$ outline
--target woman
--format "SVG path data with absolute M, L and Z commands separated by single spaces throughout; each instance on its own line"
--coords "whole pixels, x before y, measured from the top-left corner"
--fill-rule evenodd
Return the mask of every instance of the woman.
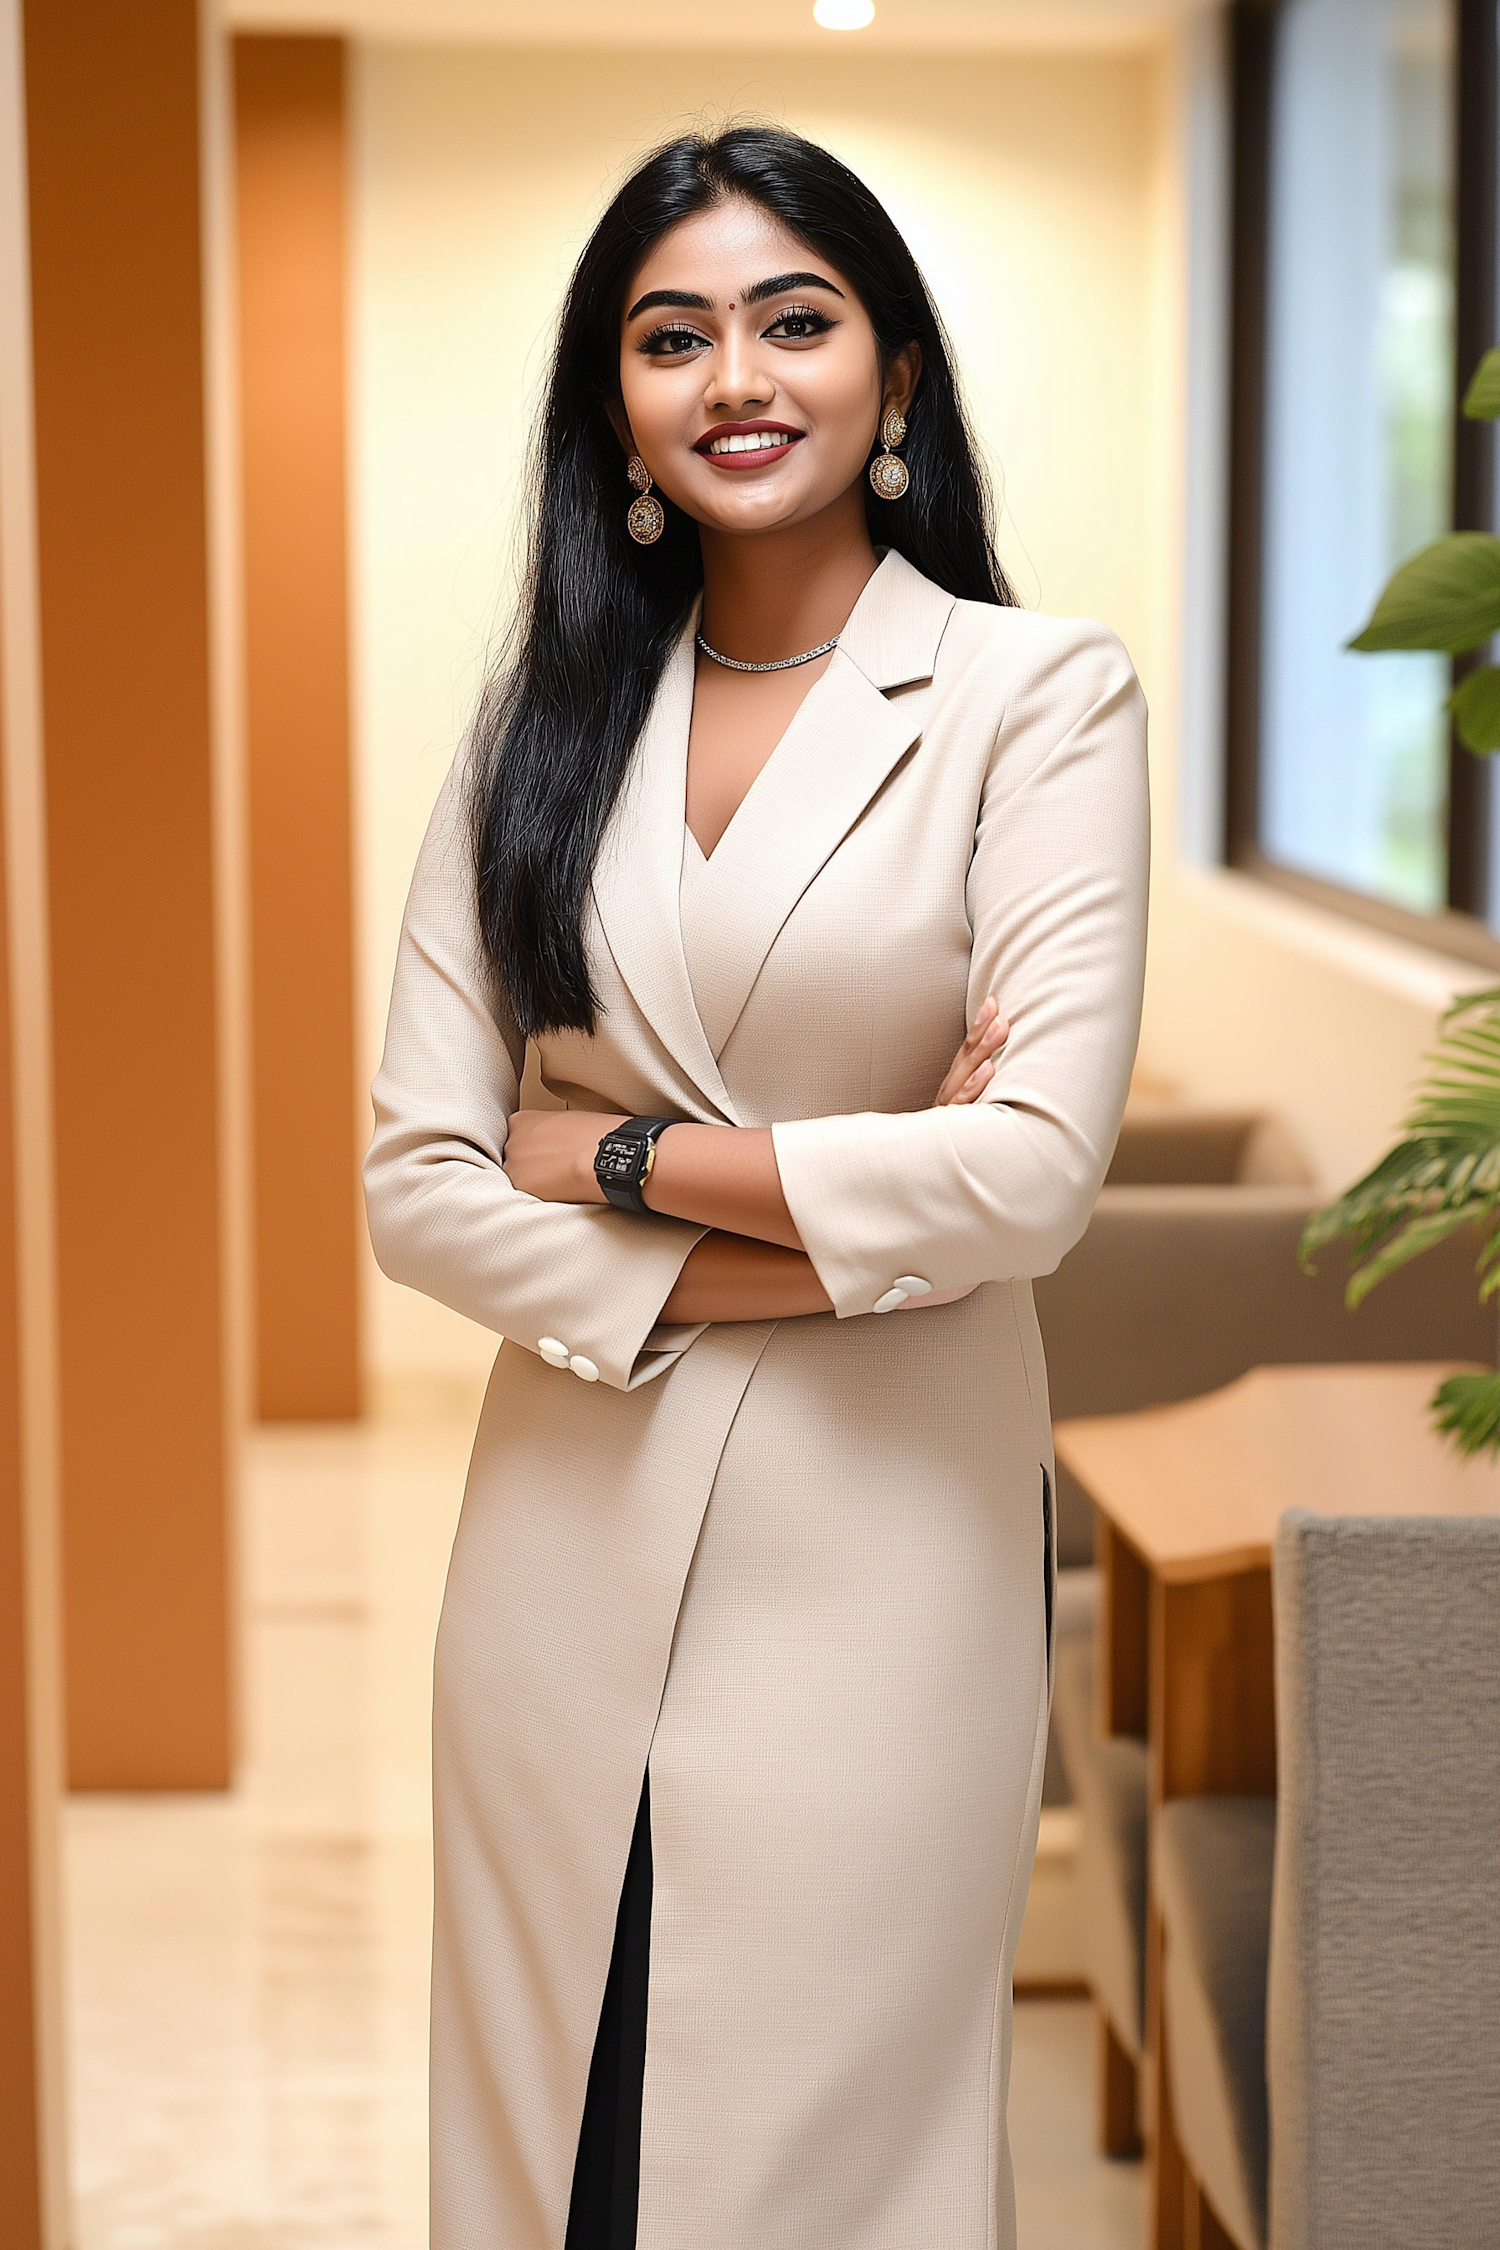
M 989 2250 L 1014 2238 L 1005 2124 L 1011 1961 L 1029 1876 L 1047 1720 L 1051 1581 L 1048 1406 L 1030 1288 L 1082 1231 L 1116 1137 L 1137 1030 L 1147 847 L 1142 699 L 1111 635 L 1011 607 L 941 327 L 907 248 L 874 197 L 833 157 L 787 133 L 744 128 L 663 148 L 622 187 L 582 255 L 564 307 L 541 434 L 532 559 L 517 642 L 435 814 L 408 904 L 367 1176 L 372 1232 L 384 1269 L 501 1333 L 450 1572 L 436 1657 L 436 1891 L 432 2062 L 433 2250 Z M 520 1106 L 527 1041 L 562 1111 Z

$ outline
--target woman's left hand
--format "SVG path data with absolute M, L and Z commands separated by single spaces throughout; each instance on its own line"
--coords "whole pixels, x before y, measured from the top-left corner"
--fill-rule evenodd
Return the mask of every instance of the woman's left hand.
M 544 1201 L 580 1204 L 606 1202 L 594 1175 L 594 1159 L 600 1139 L 626 1121 L 624 1114 L 602 1115 L 585 1111 L 549 1111 L 521 1109 L 510 1117 L 502 1167 L 516 1189 Z
M 1010 1024 L 1001 1016 L 997 1000 L 991 995 L 983 1003 L 940 1086 L 934 1106 L 963 1106 L 975 1103 L 994 1076 L 997 1058 L 1009 1035 Z

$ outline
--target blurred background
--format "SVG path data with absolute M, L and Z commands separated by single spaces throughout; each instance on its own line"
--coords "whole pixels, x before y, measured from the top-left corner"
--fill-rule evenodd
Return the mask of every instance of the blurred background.
M 423 829 L 512 601 L 523 465 L 560 291 L 596 215 L 633 157 L 684 126 L 755 115 L 815 136 L 863 174 L 907 233 L 949 326 L 1000 505 L 1002 559 L 1027 605 L 1102 618 L 1126 640 L 1151 702 L 1155 869 L 1146 1014 L 1131 1122 L 1098 1222 L 1042 1307 L 1060 1413 L 1116 1412 L 1211 1389 L 1263 1361 L 1495 1357 L 1462 1259 L 1410 1313 L 1357 1333 L 1330 1281 L 1311 1328 L 1292 1253 L 1305 1214 L 1381 1154 L 1453 994 L 1500 981 L 1500 820 L 1484 765 L 1451 739 L 1446 656 L 1346 652 L 1394 565 L 1441 532 L 1494 527 L 1490 433 L 1457 403 L 1496 326 L 1494 0 L 876 0 L 765 0 L 752 12 L 714 0 L 0 0 L 0 2019 L 0 2245 L 5 2250 L 415 2250 L 424 2240 L 428 1660 L 470 1434 L 496 1339 L 377 1274 L 356 1185 L 405 890 Z M 1135 2127 L 1098 2122 L 1096 2070 L 1138 2063 L 1142 2027 L 1108 2023 L 1078 1880 L 1088 1793 L 1058 1748 L 1022 1965 L 1014 2109 L 1023 2245 L 1136 2243 L 1146 2220 Z M 1090 1504 L 1075 1487 L 1063 1535 L 1078 1634 L 1093 1631 Z M 1121 1374 L 1122 1337 L 1152 1362 Z

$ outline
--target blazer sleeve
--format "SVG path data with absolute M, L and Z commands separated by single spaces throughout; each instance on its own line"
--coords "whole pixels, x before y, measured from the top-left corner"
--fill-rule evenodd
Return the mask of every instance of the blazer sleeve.
M 976 1104 L 901 1114 L 869 1113 L 777 1124 L 773 1137 L 786 1201 L 807 1250 L 840 1316 L 866 1313 L 901 1276 L 919 1276 L 940 1291 L 1051 1272 L 1085 1228 L 1118 1135 L 1138 1034 L 1143 982 L 1149 846 L 1144 701 L 1127 655 L 1116 637 L 1094 624 L 1037 619 L 1043 637 L 1006 692 L 980 799 L 967 891 L 973 940 L 968 1019 L 992 992 L 1011 1023 L 1010 1035 L 991 1083 Z
M 417 863 L 403 924 L 382 1066 L 374 1084 L 375 1134 L 363 1169 L 369 1226 L 377 1259 L 388 1277 L 419 1290 L 530 1350 L 552 1337 L 614 1388 L 630 1389 L 664 1371 L 702 1330 L 677 1326 L 649 1336 L 689 1253 L 705 1228 L 600 1206 L 548 1203 L 517 1190 L 501 1167 L 509 1119 L 518 1105 L 525 1041 L 495 1000 L 480 948 L 459 759 L 444 786 Z

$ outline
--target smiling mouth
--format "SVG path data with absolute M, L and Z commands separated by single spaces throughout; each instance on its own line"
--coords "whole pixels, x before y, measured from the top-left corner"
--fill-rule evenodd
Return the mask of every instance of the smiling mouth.
M 694 450 L 717 467 L 739 470 L 768 465 L 784 458 L 803 437 L 802 432 L 777 424 L 720 425 L 700 440 Z

